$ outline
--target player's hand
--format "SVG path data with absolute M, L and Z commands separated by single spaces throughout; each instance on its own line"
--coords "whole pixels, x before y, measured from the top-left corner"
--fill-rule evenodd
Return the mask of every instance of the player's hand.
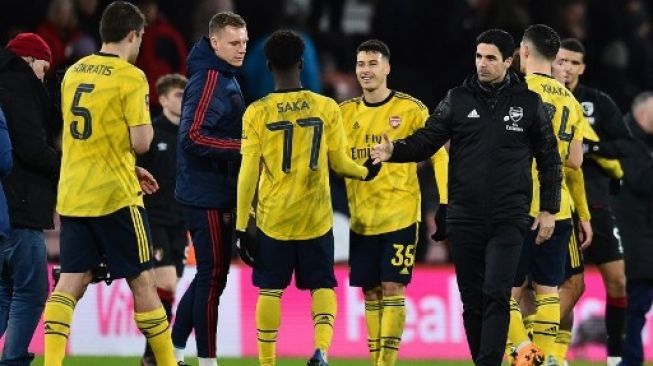
M 583 250 L 590 246 L 593 238 L 593 230 L 589 221 L 582 221 L 582 219 L 579 223 L 578 234 L 579 232 L 580 245 L 580 249 Z
M 435 241 L 442 241 L 446 239 L 446 226 L 447 208 L 447 204 L 440 204 L 437 212 L 435 216 L 436 231 L 432 234 L 431 238 Z
M 375 178 L 378 174 L 381 169 L 382 165 L 382 164 L 378 163 L 380 164 L 373 163 L 373 162 L 372 158 L 368 158 L 364 163 L 363 166 L 367 168 L 368 171 L 367 176 L 364 177 L 363 181 L 369 181 Z
M 541 211 L 535 219 L 533 224 L 530 230 L 535 230 L 539 228 L 537 236 L 535 242 L 538 245 L 550 239 L 553 233 L 555 226 L 555 215 L 552 214 L 546 211 Z
M 371 157 L 373 160 L 373 164 L 378 164 L 385 161 L 388 161 L 392 155 L 394 147 L 392 140 L 384 132 L 383 137 L 384 142 L 373 147 L 371 153 Z
M 150 172 L 143 168 L 136 166 L 136 174 L 139 181 L 140 186 L 144 193 L 150 195 L 156 192 L 159 188 L 158 183 L 154 177 Z
M 246 231 L 237 230 L 235 231 L 236 239 L 236 244 L 238 251 L 240 257 L 243 262 L 249 266 L 253 267 L 255 262 L 255 245 L 254 241 L 250 240 L 249 236 Z

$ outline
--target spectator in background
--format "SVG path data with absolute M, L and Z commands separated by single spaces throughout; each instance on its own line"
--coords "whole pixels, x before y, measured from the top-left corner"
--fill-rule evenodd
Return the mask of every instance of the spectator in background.
M 142 0 L 139 4 L 140 9 L 146 17 L 147 27 L 144 34 L 140 52 L 137 61 L 137 66 L 144 71 L 149 81 L 150 91 L 150 102 L 157 110 L 161 107 L 157 90 L 155 85 L 157 80 L 164 75 L 174 73 L 185 75 L 187 71 L 186 64 L 187 51 L 186 42 L 178 31 L 166 18 L 159 10 L 159 6 L 156 0 Z
M 150 229 L 152 236 L 153 253 L 158 294 L 166 313 L 169 322 L 171 321 L 177 283 L 183 272 L 186 248 L 188 241 L 181 208 L 174 198 L 174 193 L 176 177 L 177 138 L 181 113 L 181 105 L 184 89 L 188 80 L 180 74 L 167 74 L 157 80 L 156 85 L 159 103 L 162 107 L 162 114 L 153 120 L 154 136 L 150 150 L 146 153 L 138 157 L 137 164 L 151 172 L 159 182 L 159 189 L 156 193 L 144 197 L 145 206 L 149 217 Z M 142 366 L 157 366 L 150 346 L 146 343 L 146 349 L 142 361 Z
M 635 97 L 631 109 L 631 113 L 625 117 L 625 122 L 632 132 L 635 142 L 626 146 L 628 150 L 628 155 L 620 160 L 624 171 L 623 185 L 614 206 L 624 250 L 627 285 L 626 334 L 623 347 L 622 366 L 638 366 L 643 364 L 642 330 L 646 322 L 646 315 L 653 301 L 653 221 L 653 92 L 644 92 Z
M 100 36 L 99 31 L 100 15 L 98 11 L 99 0 L 75 0 L 75 7 L 77 14 L 77 25 L 79 30 L 89 35 L 93 39 L 96 44 L 100 44 Z
M 72 0 L 53 0 L 49 7 L 46 20 L 36 28 L 36 33 L 42 37 L 51 48 L 52 52 L 52 61 L 50 67 L 53 71 L 71 64 L 78 59 L 94 52 L 98 49 L 97 43 L 89 36 L 80 31 L 77 27 L 77 20 L 74 5 Z
M 0 288 L 0 313 L 10 312 L 6 328 L 7 333 L 1 364 L 28 365 L 33 357 L 28 351 L 28 346 L 41 315 L 48 292 L 46 250 L 43 230 L 53 228 L 53 217 L 61 158 L 61 153 L 56 149 L 50 123 L 53 113 L 51 102 L 42 81 L 51 64 L 52 58 L 50 49 L 41 37 L 33 33 L 21 33 L 11 40 L 4 49 L 0 49 L 0 103 L 3 107 L 11 140 L 13 144 L 14 164 L 12 172 L 2 181 L 7 200 L 11 223 L 10 246 L 3 249 L 0 260 L 7 267 L 1 271 Z
M 9 173 L 13 164 L 11 143 L 9 137 L 5 116 L 0 108 L 0 178 L 6 177 Z M 10 228 L 9 215 L 5 196 L 0 183 L 0 257 L 4 256 L 3 252 L 5 248 L 10 246 L 9 238 Z M 0 307 L 0 334 L 3 333 L 7 326 L 9 304 L 2 304 Z M 3 261 L 0 261 L 0 273 L 3 273 Z M 9 298 L 2 297 L 0 301 L 2 301 Z

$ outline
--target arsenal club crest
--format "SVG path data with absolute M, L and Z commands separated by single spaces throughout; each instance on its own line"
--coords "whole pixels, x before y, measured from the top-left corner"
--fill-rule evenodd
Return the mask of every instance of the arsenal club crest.
M 391 116 L 389 119 L 389 125 L 393 128 L 395 129 L 399 127 L 401 123 L 401 118 L 398 116 Z
M 523 108 L 521 107 L 510 107 L 509 112 L 509 116 L 511 120 L 515 123 L 519 122 L 522 118 L 523 116 Z

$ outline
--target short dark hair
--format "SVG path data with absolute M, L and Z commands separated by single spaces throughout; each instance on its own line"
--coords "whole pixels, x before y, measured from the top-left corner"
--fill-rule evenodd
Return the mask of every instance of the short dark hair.
M 305 45 L 304 42 L 298 34 L 291 30 L 277 30 L 267 40 L 264 47 L 266 57 L 274 69 L 281 70 L 288 70 L 298 63 L 302 57 Z
M 221 12 L 216 14 L 210 19 L 209 24 L 209 35 L 213 34 L 218 31 L 227 27 L 227 26 L 231 26 L 237 28 L 242 28 L 246 27 L 246 23 L 244 19 L 239 15 L 232 12 L 226 11 L 228 12 Z
M 552 28 L 544 24 L 536 24 L 528 27 L 524 32 L 523 39 L 531 42 L 538 53 L 547 60 L 554 60 L 557 54 L 561 44 L 560 38 L 557 32 Z
M 167 94 L 171 90 L 175 88 L 184 89 L 188 81 L 186 77 L 182 75 L 177 73 L 167 74 L 160 77 L 156 82 L 155 86 L 157 95 L 161 96 Z
M 145 26 L 145 17 L 141 11 L 133 4 L 123 1 L 114 1 L 104 9 L 100 22 L 100 36 L 103 43 L 116 43 L 121 41 L 132 31 L 140 32 Z
M 360 52 L 374 52 L 379 53 L 387 59 L 390 60 L 390 52 L 389 48 L 386 43 L 380 40 L 376 39 L 371 39 L 363 42 L 357 47 L 356 51 L 357 55 Z
M 585 48 L 581 42 L 577 39 L 573 38 L 567 38 L 561 41 L 561 43 L 560 48 L 570 51 L 580 53 L 581 53 L 584 57 L 586 52 Z
M 476 40 L 476 46 L 482 43 L 495 45 L 499 50 L 504 60 L 512 56 L 515 48 L 515 43 L 513 37 L 507 32 L 503 30 L 499 29 L 490 29 L 485 31 L 478 36 Z

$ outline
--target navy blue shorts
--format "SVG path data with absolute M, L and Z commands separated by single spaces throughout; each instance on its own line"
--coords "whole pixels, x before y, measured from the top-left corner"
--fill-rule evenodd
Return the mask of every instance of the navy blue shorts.
M 550 239 L 538 245 L 534 242 L 537 236 L 538 230 L 530 230 L 533 220 L 531 218 L 529 228 L 525 236 L 517 272 L 515 279 L 514 286 L 519 287 L 525 282 L 527 278 L 535 283 L 546 286 L 559 286 L 564 281 L 566 263 L 568 254 L 568 245 L 571 237 L 572 225 L 570 219 L 556 221 L 554 232 Z
M 414 264 L 418 229 L 418 224 L 414 224 L 396 231 L 375 235 L 363 235 L 350 231 L 350 254 L 349 258 L 350 272 L 350 285 L 368 290 L 375 288 L 383 282 L 392 282 L 407 285 L 411 281 Z
M 610 209 L 591 209 L 591 222 L 594 234 L 591 245 L 584 252 L 586 262 L 598 265 L 614 261 L 623 260 L 623 249 L 620 241 L 616 233 L 616 224 L 614 215 Z
M 111 278 L 132 278 L 144 271 L 153 268 L 151 237 L 146 213 L 143 207 L 129 206 L 104 216 L 94 217 L 79 217 L 61 216 L 60 254 L 61 268 L 61 273 L 82 273 L 98 268 L 101 262 L 106 262 Z
M 317 238 L 305 240 L 294 240 L 286 241 L 274 239 L 268 236 L 257 228 L 257 248 L 255 258 L 255 264 L 252 277 L 253 283 L 256 287 L 263 289 L 286 289 L 290 283 L 293 272 L 295 273 L 295 282 L 298 289 L 334 288 L 338 285 L 334 273 L 334 240 L 332 230 Z
M 571 234 L 568 246 L 568 255 L 566 263 L 565 274 L 564 281 L 575 275 L 580 274 L 584 272 L 584 263 L 583 252 L 580 248 L 580 240 L 578 230 L 579 220 L 578 216 L 574 214 L 573 221 L 572 234 Z

